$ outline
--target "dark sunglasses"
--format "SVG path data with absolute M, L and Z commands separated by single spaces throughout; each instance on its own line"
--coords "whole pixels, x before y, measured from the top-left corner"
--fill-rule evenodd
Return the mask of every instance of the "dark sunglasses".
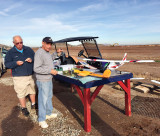
M 17 44 L 15 45 L 23 44 L 23 42 L 19 42 L 14 44 Z

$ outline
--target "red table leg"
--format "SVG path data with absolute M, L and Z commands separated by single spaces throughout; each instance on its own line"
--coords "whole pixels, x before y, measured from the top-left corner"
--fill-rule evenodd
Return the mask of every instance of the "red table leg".
M 104 85 L 98 86 L 97 87 L 91 97 L 90 94 L 90 88 L 84 88 L 83 93 L 82 92 L 82 91 L 79 86 L 75 85 L 72 85 L 73 88 L 73 86 L 75 87 L 77 91 L 84 106 L 84 129 L 86 132 L 90 132 L 91 130 L 91 105 L 94 100 L 100 91 L 103 86 Z
M 84 106 L 84 97 L 82 92 L 79 86 L 75 85 L 74 84 L 75 89 L 76 89 L 81 100 Z
M 91 105 L 92 103 L 100 91 L 102 89 L 103 85 L 99 86 L 98 85 L 91 97 L 90 101 Z
M 122 81 L 118 81 L 118 83 L 122 88 L 125 92 L 125 113 L 127 116 L 131 116 L 131 99 L 130 86 L 130 79 L 126 79 L 124 84 Z
M 91 111 L 90 96 L 90 88 L 85 88 L 84 91 L 84 129 L 86 132 L 90 132 L 91 130 Z

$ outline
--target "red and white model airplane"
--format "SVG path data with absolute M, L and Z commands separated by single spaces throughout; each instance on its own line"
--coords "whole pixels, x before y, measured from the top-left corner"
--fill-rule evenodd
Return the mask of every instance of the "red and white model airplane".
M 97 59 L 93 59 L 83 58 L 85 59 L 80 58 L 78 58 L 86 61 L 101 62 L 106 64 L 103 66 L 105 69 L 107 68 L 111 70 L 114 70 L 118 68 L 126 63 L 131 62 L 136 62 L 140 63 L 149 62 L 156 62 L 153 60 L 127 60 L 127 53 L 125 53 L 123 59 L 121 60 L 111 60 Z M 88 63 L 84 62 L 82 62 L 80 61 L 81 64 L 89 68 L 94 69 L 95 69 L 95 68 L 88 65 Z

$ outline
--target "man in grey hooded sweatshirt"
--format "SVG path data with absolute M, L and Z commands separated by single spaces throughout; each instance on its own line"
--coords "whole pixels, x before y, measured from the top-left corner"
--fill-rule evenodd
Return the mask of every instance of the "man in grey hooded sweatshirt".
M 51 54 L 48 52 L 51 50 L 51 46 L 53 42 L 51 38 L 49 37 L 45 37 L 42 41 L 42 47 L 37 50 L 35 54 L 34 61 L 34 70 L 36 77 L 37 81 L 36 81 L 38 88 L 38 117 L 39 125 L 43 128 L 47 128 L 48 126 L 48 125 L 45 120 L 48 119 L 57 117 L 57 115 L 56 113 L 52 113 L 53 107 L 52 103 L 53 91 L 52 77 L 58 73 L 56 72 L 58 71 L 54 70 L 53 61 Z

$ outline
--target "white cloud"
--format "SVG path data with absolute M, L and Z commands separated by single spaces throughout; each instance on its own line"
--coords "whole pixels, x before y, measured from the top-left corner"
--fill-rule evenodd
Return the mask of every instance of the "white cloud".
M 102 10 L 104 6 L 102 3 L 97 3 L 99 4 L 94 4 L 83 7 L 82 7 L 77 10 L 82 11 L 88 11 L 95 10 L 93 11 L 98 10 Z
M 0 11 L 0 15 L 4 16 L 8 16 L 8 14 L 2 11 Z
M 159 28 L 160 15 L 158 11 L 158 7 L 159 1 L 150 1 L 144 2 L 136 0 L 129 1 L 105 0 L 95 0 L 91 1 L 87 0 L 83 4 L 83 1 L 78 1 L 79 5 L 73 0 L 28 0 L 27 2 L 23 1 L 17 5 L 15 0 L 15 4 L 9 4 L 8 8 L 0 8 L 1 25 L 0 28 L 0 38 L 11 37 L 17 33 L 21 35 L 26 39 L 28 36 L 28 41 L 31 43 L 35 43 L 39 41 L 45 36 L 53 36 L 54 34 L 54 39 L 59 39 L 72 36 L 77 36 L 90 35 L 97 36 L 101 35 L 100 38 L 104 35 L 108 37 L 118 39 L 119 37 L 123 37 L 127 38 L 128 36 L 145 35 L 149 34 L 158 35 L 160 29 Z M 66 4 L 67 8 L 63 2 L 67 2 L 68 1 L 73 1 L 71 7 L 72 8 L 68 7 L 69 3 Z M 53 2 L 53 8 L 46 9 L 51 6 L 47 6 Z M 57 2 L 62 2 L 60 4 Z M 37 37 L 37 40 L 34 38 Z
M 39 2 L 44 2 L 42 1 L 47 2 L 64 2 L 75 1 L 73 0 L 30 0 L 28 1 Z
M 12 10 L 22 6 L 22 4 L 20 3 L 16 3 L 12 5 L 10 5 L 10 6 L 6 8 L 1 11 L 0 10 L 0 15 L 5 16 L 9 16 L 8 12 L 12 11 Z
M 34 10 L 33 8 L 25 10 L 24 11 L 14 15 L 12 16 L 14 17 L 26 14 Z
M 28 34 L 37 35 L 45 34 L 49 34 L 58 33 L 56 34 L 63 33 L 70 32 L 70 33 L 78 31 L 78 29 L 73 25 L 68 25 L 64 23 L 66 22 L 62 22 L 55 18 L 54 17 L 53 15 L 42 18 L 33 18 L 29 20 L 25 20 L 22 22 L 21 23 L 23 24 L 11 24 L 8 26 L 0 26 L 1 31 L 5 32 L 4 33 L 0 33 L 0 36 L 2 36 L 8 33 L 12 33 L 21 32 Z
M 65 2 L 74 1 L 72 0 L 47 0 L 45 1 L 57 2 Z
M 16 8 L 18 8 L 22 6 L 24 6 L 20 3 L 16 3 L 12 5 L 11 5 L 5 9 L 4 8 L 4 12 L 8 12 Z
M 52 15 L 45 18 L 35 18 L 31 19 L 31 25 L 32 23 L 31 27 L 33 30 L 37 30 L 36 29 L 40 31 L 56 32 L 63 31 L 75 31 L 78 29 L 74 28 L 74 26 L 64 24 L 64 23 L 58 20 L 56 20 Z

